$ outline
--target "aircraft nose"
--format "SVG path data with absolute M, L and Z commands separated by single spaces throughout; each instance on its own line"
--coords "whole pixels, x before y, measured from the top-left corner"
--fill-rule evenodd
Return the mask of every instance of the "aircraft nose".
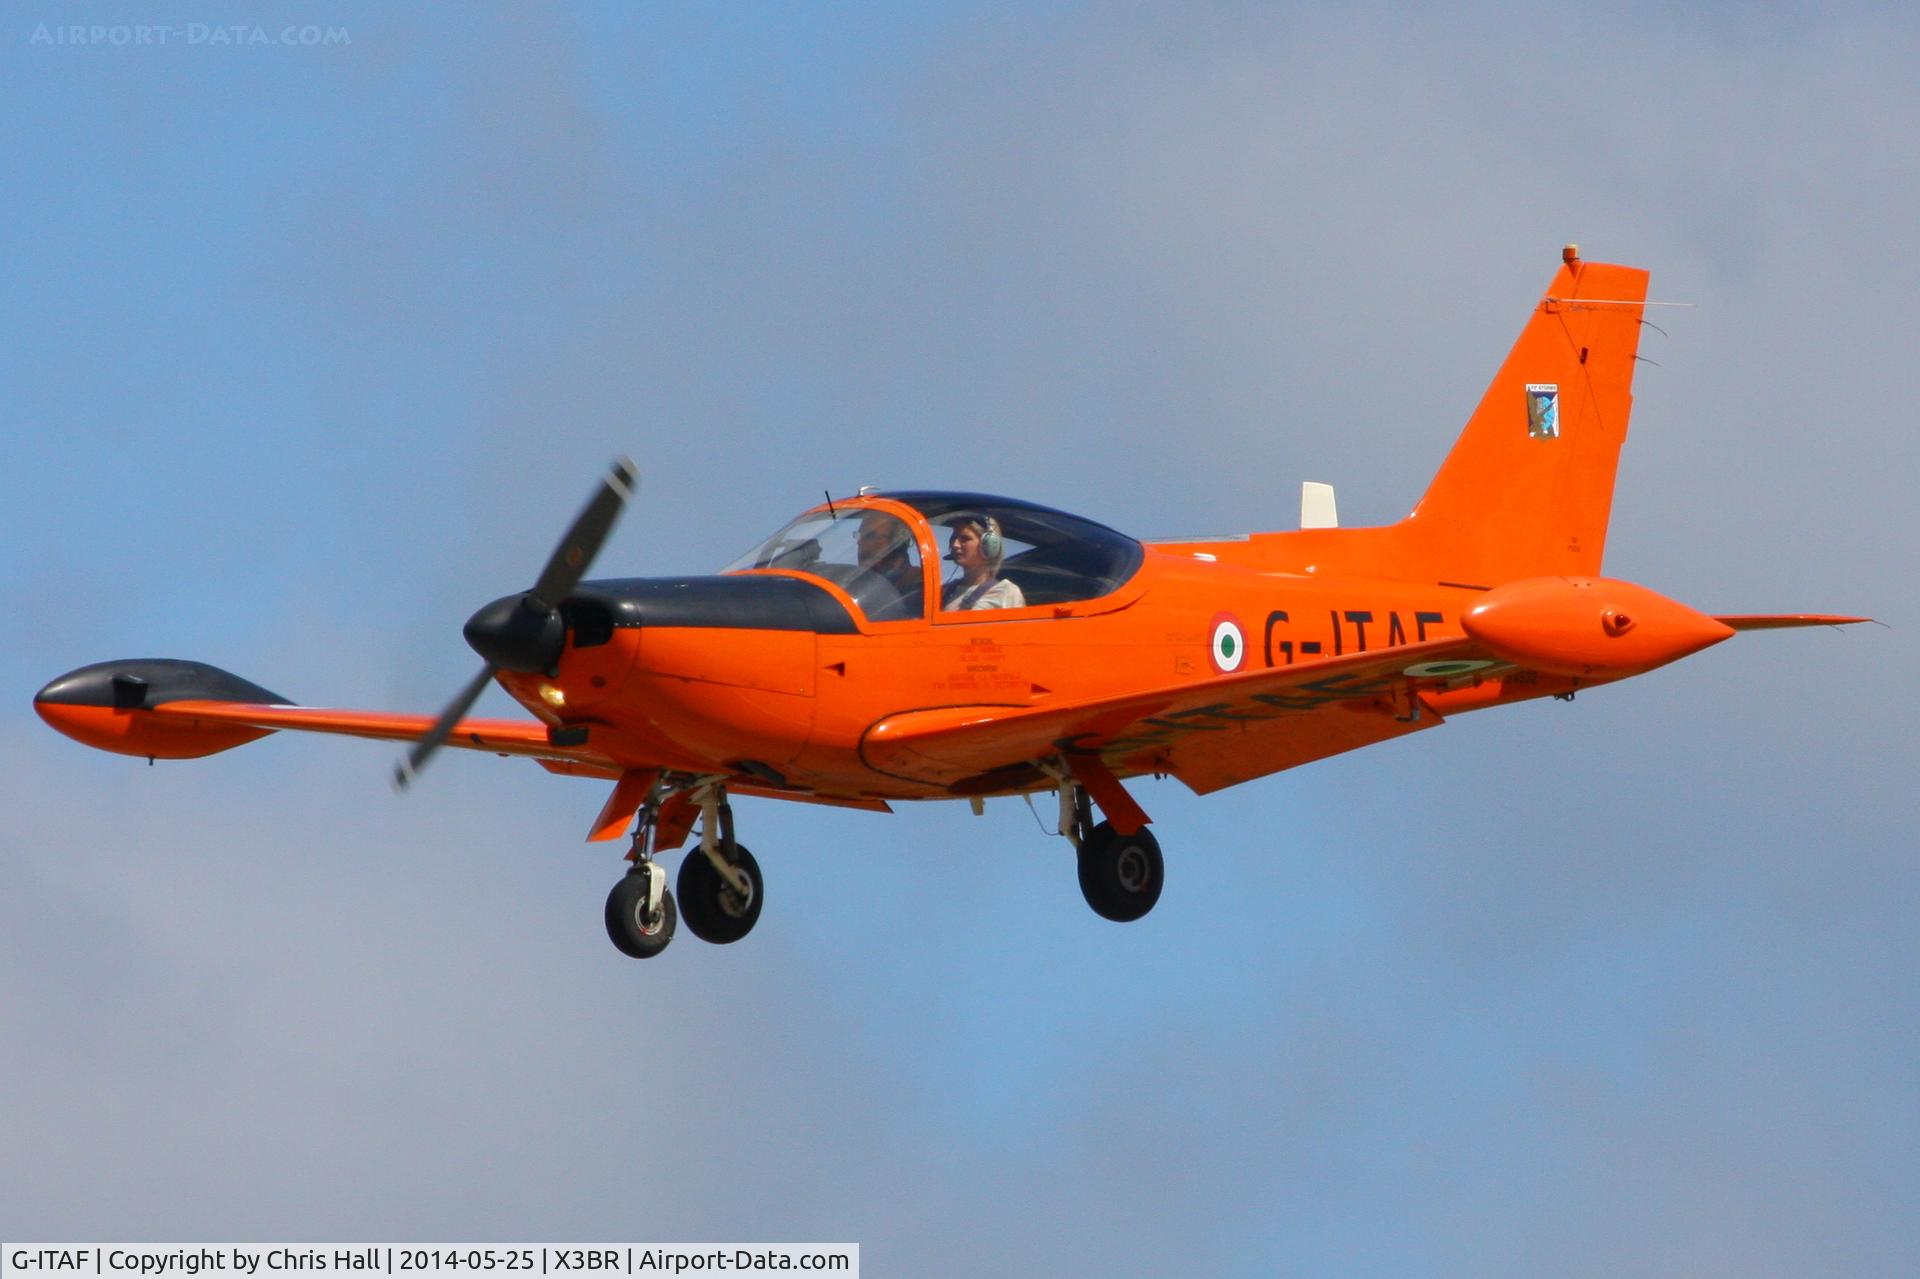
M 548 671 L 557 666 L 564 648 L 565 624 L 559 609 L 548 606 L 527 592 L 499 598 L 476 611 L 462 630 L 467 643 L 487 662 L 502 670 L 529 673 Z

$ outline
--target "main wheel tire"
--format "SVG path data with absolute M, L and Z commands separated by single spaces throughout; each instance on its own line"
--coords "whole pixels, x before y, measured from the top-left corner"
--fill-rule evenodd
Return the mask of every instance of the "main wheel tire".
M 1164 863 L 1157 840 L 1144 828 L 1132 835 L 1119 835 L 1108 822 L 1101 822 L 1090 834 L 1079 851 L 1078 872 L 1080 887 L 1089 906 L 1100 916 L 1120 923 L 1140 919 L 1151 910 L 1159 898 L 1164 882 Z
M 697 847 L 686 855 L 679 870 L 677 889 L 683 920 L 695 936 L 714 944 L 728 944 L 744 938 L 753 928 L 761 912 L 764 894 L 762 877 L 756 861 L 745 847 L 735 845 L 737 864 L 750 881 L 750 891 L 745 899 L 729 885 L 704 852 Z
M 676 929 L 677 915 L 673 894 L 663 887 L 658 915 L 650 921 L 645 918 L 648 895 L 647 875 L 636 871 L 628 874 L 615 884 L 606 901 L 605 918 L 608 935 L 615 947 L 630 957 L 644 959 L 658 954 L 670 943 Z M 664 869 L 655 868 L 651 873 L 665 874 Z

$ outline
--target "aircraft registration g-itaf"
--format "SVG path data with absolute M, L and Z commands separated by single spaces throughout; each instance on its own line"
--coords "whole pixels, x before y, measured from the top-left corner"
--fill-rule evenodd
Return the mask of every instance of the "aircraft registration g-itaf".
M 304 707 L 205 663 L 126 659 L 82 667 L 38 692 L 36 710 L 57 730 L 97 748 L 150 759 L 204 757 L 286 729 L 412 742 L 395 778 L 402 788 L 440 746 L 529 757 L 552 772 L 614 783 L 587 839 L 630 838 L 629 869 L 609 894 L 604 917 L 614 945 L 636 958 L 664 950 L 680 920 L 707 942 L 737 942 L 753 928 L 765 901 L 761 867 L 736 837 L 729 795 L 759 796 L 887 812 L 895 801 L 1054 794 L 1086 902 L 1103 917 L 1124 922 L 1147 914 L 1163 890 L 1163 857 L 1128 780 L 1171 776 L 1201 794 L 1440 725 L 1449 716 L 1585 689 L 1641 674 L 1747 630 L 1867 620 L 1825 615 L 1711 615 L 1600 572 L 1646 297 L 1646 271 L 1580 260 L 1573 247 L 1427 490 L 1407 518 L 1382 527 L 1338 528 L 1329 489 L 1306 486 L 1300 528 L 1225 540 L 1143 542 L 1097 523 L 1029 502 L 964 492 L 863 490 L 810 509 L 717 576 L 582 580 L 637 479 L 629 462 L 616 462 L 532 586 L 479 608 L 463 631 L 485 664 L 440 717 Z M 495 680 L 532 718 L 469 719 L 466 712 Z M 657 855 L 683 846 L 700 827 L 671 891 Z

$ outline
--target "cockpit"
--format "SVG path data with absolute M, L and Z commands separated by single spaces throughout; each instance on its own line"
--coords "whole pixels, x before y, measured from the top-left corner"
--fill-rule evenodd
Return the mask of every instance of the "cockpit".
M 997 608 L 1010 611 L 1099 599 L 1121 588 L 1137 571 L 1145 554 L 1138 542 L 1098 523 L 1031 503 L 979 494 L 914 491 L 864 495 L 807 512 L 721 572 L 787 571 L 825 579 L 847 593 L 870 622 L 896 621 L 969 609 Z M 929 563 L 945 571 L 928 573 Z

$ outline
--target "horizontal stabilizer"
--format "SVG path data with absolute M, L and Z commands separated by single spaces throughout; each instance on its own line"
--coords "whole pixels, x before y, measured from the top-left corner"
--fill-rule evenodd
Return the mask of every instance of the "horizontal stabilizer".
M 1852 616 L 1808 614 L 1783 614 L 1779 615 L 1715 615 L 1714 620 L 1736 631 L 1775 629 L 1821 626 L 1836 626 L 1869 622 L 1872 618 Z

